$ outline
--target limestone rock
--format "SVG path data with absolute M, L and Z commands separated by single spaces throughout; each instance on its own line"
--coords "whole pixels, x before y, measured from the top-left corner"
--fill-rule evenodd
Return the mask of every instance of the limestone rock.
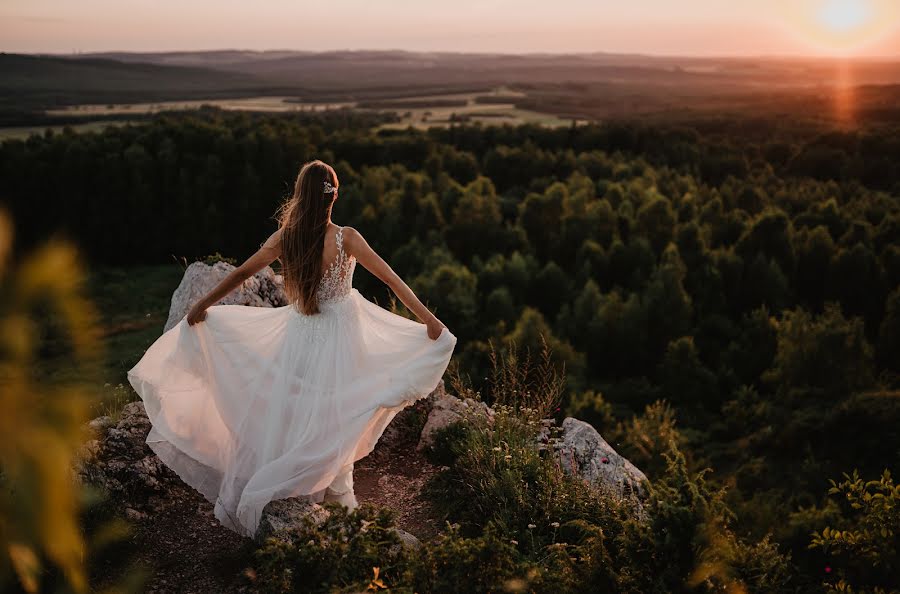
M 420 451 L 431 447 L 434 443 L 436 432 L 471 415 L 485 415 L 489 418 L 493 417 L 493 410 L 481 401 L 477 401 L 471 398 L 461 399 L 445 393 L 435 400 L 431 411 L 421 433 L 419 443 L 417 447 Z
M 186 269 L 183 277 L 172 297 L 169 315 L 163 331 L 168 331 L 182 320 L 194 303 L 204 296 L 231 272 L 236 267 L 224 262 L 218 262 L 213 265 L 208 265 L 202 262 L 194 262 Z M 246 280 L 243 285 L 216 304 L 235 304 L 262 307 L 278 307 L 288 304 L 283 287 L 283 278 L 275 273 L 270 267 L 266 267 L 255 275 Z
M 419 550 L 422 546 L 421 541 L 415 536 L 399 528 L 393 528 L 393 530 L 400 539 L 402 547 L 411 550 Z
M 561 426 L 562 434 L 554 445 L 558 457 L 564 469 L 569 472 L 580 476 L 595 486 L 608 491 L 620 498 L 642 498 L 645 494 L 643 483 L 648 478 L 628 460 L 616 452 L 591 425 L 583 421 L 570 417 L 564 420 Z
M 417 443 L 419 439 L 423 424 L 433 409 L 435 403 L 445 397 L 446 393 L 443 380 L 442 379 L 432 392 L 400 411 L 386 428 L 376 445 L 375 449 L 370 455 L 377 460 L 386 461 L 395 451 Z
M 320 505 L 296 498 L 272 500 L 264 507 L 255 537 L 256 542 L 261 545 L 269 538 L 274 538 L 290 542 L 290 532 L 293 527 L 302 525 L 304 518 L 309 518 L 316 524 L 321 524 L 330 516 L 330 512 Z
M 151 496 L 166 494 L 170 483 L 178 481 L 177 475 L 165 466 L 144 442 L 151 427 L 142 402 L 131 402 L 124 407 L 117 422 L 112 425 L 110 417 L 101 417 L 88 424 L 93 427 L 107 426 L 105 433 L 99 434 L 99 438 L 88 442 L 83 447 L 84 457 L 77 469 L 80 480 L 106 489 L 111 492 L 124 494 L 134 505 L 140 505 Z

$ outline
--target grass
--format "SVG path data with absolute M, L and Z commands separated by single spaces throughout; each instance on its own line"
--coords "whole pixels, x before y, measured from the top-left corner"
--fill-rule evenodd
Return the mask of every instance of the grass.
M 183 271 L 179 265 L 173 264 L 127 267 L 101 267 L 91 270 L 88 275 L 87 292 L 98 314 L 101 337 L 101 354 L 87 369 L 73 365 L 66 355 L 55 356 L 51 353 L 67 353 L 63 345 L 56 345 L 53 337 L 45 338 L 45 345 L 50 355 L 41 359 L 36 372 L 49 381 L 63 383 L 77 380 L 88 384 L 88 388 L 97 394 L 96 403 L 92 412 L 96 415 L 116 415 L 122 406 L 136 398 L 127 381 L 127 372 L 141 357 L 145 351 L 161 334 L 168 315 L 171 296 L 181 279 Z
M 168 315 L 171 297 L 183 274 L 183 270 L 178 264 L 123 268 L 99 268 L 91 272 L 89 282 L 89 293 L 100 314 L 105 349 L 104 380 L 111 383 L 118 383 L 125 380 L 127 371 L 136 363 L 154 340 L 160 336 Z

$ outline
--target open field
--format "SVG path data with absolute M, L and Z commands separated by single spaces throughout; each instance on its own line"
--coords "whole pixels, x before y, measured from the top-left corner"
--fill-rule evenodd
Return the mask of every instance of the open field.
M 294 102 L 295 97 L 277 96 L 261 96 L 257 97 L 222 99 L 204 99 L 180 101 L 168 101 L 141 103 L 73 105 L 58 109 L 47 110 L 47 116 L 82 116 L 146 114 L 174 110 L 188 110 L 197 109 L 205 105 L 210 105 L 226 110 L 239 110 L 270 112 L 305 111 L 320 111 L 328 109 L 338 109 L 355 106 L 350 102 Z
M 306 112 L 345 109 L 394 113 L 398 121 L 381 126 L 390 129 L 442 127 L 461 122 L 501 125 L 536 124 L 550 127 L 569 126 L 572 120 L 541 112 L 518 107 L 516 102 L 525 98 L 526 94 L 503 87 L 499 87 L 485 92 L 422 94 L 377 101 L 309 102 L 290 96 L 268 96 L 222 99 L 74 105 L 46 111 L 46 116 L 64 118 L 68 121 L 101 117 L 133 117 L 173 110 L 177 111 L 198 109 L 204 106 L 212 106 L 231 111 L 279 112 Z M 61 130 L 67 125 L 49 125 L 0 128 L 0 141 L 9 138 L 26 138 L 32 134 L 41 134 L 46 129 Z M 98 132 L 107 126 L 124 123 L 117 119 L 113 121 L 108 120 L 68 124 L 76 132 Z

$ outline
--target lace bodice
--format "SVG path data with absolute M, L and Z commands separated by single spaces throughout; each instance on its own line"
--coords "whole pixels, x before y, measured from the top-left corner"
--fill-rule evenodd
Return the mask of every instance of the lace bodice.
M 352 278 L 356 262 L 355 256 L 346 254 L 343 249 L 343 235 L 344 227 L 339 227 L 335 237 L 336 239 L 337 254 L 334 260 L 328 267 L 321 278 L 317 293 L 318 301 L 320 305 L 340 299 L 349 293 L 352 287 Z

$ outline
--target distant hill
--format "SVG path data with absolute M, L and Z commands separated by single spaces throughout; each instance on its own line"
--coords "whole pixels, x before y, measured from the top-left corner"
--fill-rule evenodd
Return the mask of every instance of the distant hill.
M 215 70 L 191 66 L 165 66 L 152 63 L 119 61 L 100 57 L 71 58 L 51 56 L 37 56 L 1 53 L 0 58 L 0 103 L 6 107 L 49 106 L 67 104 L 165 100 L 200 95 L 207 97 L 259 94 L 269 87 L 250 73 Z
M 692 85 L 724 83 L 743 86 L 803 86 L 827 84 L 834 79 L 834 71 L 841 66 L 834 60 L 819 58 L 725 58 L 649 56 L 634 54 L 587 53 L 579 54 L 518 54 L 388 51 L 365 50 L 316 52 L 281 50 L 263 51 L 220 50 L 193 52 L 130 53 L 124 52 L 85 54 L 78 58 L 91 57 L 112 59 L 125 62 L 200 67 L 249 74 L 283 85 L 302 84 L 314 87 L 326 84 L 347 88 L 418 83 L 514 84 L 518 83 L 619 82 Z M 900 61 L 867 60 L 853 63 L 854 84 L 877 84 L 900 83 Z
M 569 117 L 591 119 L 656 113 L 665 116 L 696 111 L 773 111 L 795 114 L 820 113 L 826 117 L 840 86 L 858 87 L 865 103 L 856 107 L 878 119 L 895 118 L 896 87 L 877 93 L 866 87 L 900 84 L 900 61 L 870 60 L 843 64 L 835 60 L 788 58 L 705 58 L 604 54 L 476 54 L 441 52 L 374 51 L 335 51 L 325 52 L 221 50 L 217 51 L 142 53 L 116 52 L 68 55 L 30 55 L 0 54 L 0 116 L 19 125 L 40 119 L 43 109 L 65 105 L 217 99 L 259 96 L 291 96 L 303 101 L 375 101 L 392 98 L 479 91 L 505 85 L 525 95 L 514 102 L 519 108 Z

